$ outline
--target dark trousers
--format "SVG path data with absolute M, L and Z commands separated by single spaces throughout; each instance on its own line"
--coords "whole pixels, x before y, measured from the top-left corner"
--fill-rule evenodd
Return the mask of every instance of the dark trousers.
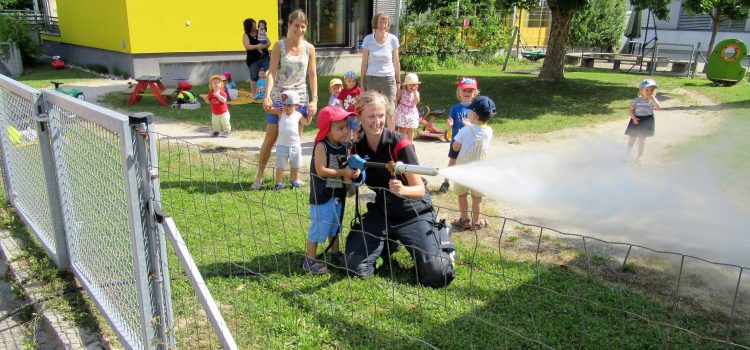
M 362 218 L 362 230 L 357 227 L 352 229 L 346 239 L 346 261 L 349 272 L 362 277 L 370 277 L 375 272 L 375 260 L 382 255 L 386 259 L 397 241 L 404 245 L 415 261 L 415 266 L 419 283 L 428 286 L 437 288 L 447 286 L 455 276 L 452 254 L 454 247 L 446 229 L 439 230 L 434 224 L 436 219 L 434 212 L 430 210 L 413 218 L 396 222 L 388 221 L 388 227 L 386 231 L 386 220 L 379 211 L 368 211 Z

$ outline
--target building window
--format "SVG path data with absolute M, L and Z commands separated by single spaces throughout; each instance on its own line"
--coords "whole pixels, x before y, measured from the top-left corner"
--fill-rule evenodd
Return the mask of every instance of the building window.
M 546 0 L 540 1 L 540 6 L 529 9 L 526 15 L 526 27 L 548 27 L 549 22 L 551 14 L 549 9 L 546 4 Z
M 283 0 L 280 5 L 280 17 L 286 21 L 289 13 L 294 9 L 302 9 L 308 15 L 308 27 L 306 35 L 307 40 L 317 46 L 328 47 L 352 47 L 357 45 L 365 36 L 371 32 L 370 19 L 372 15 L 373 0 Z M 286 22 L 282 30 L 282 36 L 286 33 Z

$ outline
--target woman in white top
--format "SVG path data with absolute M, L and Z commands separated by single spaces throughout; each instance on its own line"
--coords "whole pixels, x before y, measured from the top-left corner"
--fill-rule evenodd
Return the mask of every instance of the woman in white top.
M 372 18 L 372 26 L 374 33 L 365 37 L 362 43 L 362 58 L 361 73 L 362 81 L 365 91 L 375 90 L 384 95 L 388 100 L 386 126 L 391 129 L 395 129 L 394 112 L 394 103 L 396 99 L 396 93 L 400 87 L 399 39 L 388 32 L 391 23 L 389 15 L 384 12 L 379 12 Z

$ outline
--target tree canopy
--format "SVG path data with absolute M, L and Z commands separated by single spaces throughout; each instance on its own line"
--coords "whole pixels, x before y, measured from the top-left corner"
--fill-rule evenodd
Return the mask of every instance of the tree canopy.
M 572 21 L 570 35 L 567 42 L 572 46 L 579 46 L 594 47 L 609 51 L 614 49 L 619 46 L 625 25 L 625 18 L 628 5 L 628 0 L 589 0 L 591 1 L 575 14 Z
M 748 17 L 748 7 L 750 7 L 750 0 L 683 0 L 683 6 L 690 13 L 707 15 L 711 17 L 712 21 L 711 29 L 712 33 L 710 41 L 707 49 L 709 56 L 713 48 L 720 23 L 723 19 L 739 20 L 746 20 Z

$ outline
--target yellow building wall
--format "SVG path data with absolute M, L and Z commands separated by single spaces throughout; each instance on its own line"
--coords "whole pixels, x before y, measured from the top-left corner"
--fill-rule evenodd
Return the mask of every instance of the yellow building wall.
M 548 39 L 548 27 L 531 27 L 521 26 L 520 31 L 523 44 L 527 46 L 546 46 Z
M 60 26 L 60 36 L 43 34 L 43 40 L 57 41 L 65 43 L 134 54 L 161 53 L 245 51 L 242 45 L 243 22 L 246 18 L 265 19 L 268 24 L 268 37 L 272 42 L 278 40 L 278 0 L 218 0 L 212 1 L 178 0 L 66 0 L 58 2 L 58 15 Z
M 242 51 L 243 22 L 246 18 L 263 19 L 268 23 L 268 37 L 272 42 L 278 40 L 278 0 L 221 0 L 207 1 L 185 0 L 126 0 L 132 47 L 130 52 L 135 54 L 152 53 L 204 52 Z
M 59 21 L 60 35 L 42 35 L 43 40 L 48 40 L 121 52 L 130 52 L 130 38 L 128 30 L 128 17 L 126 11 L 126 0 L 67 0 L 58 2 L 57 10 Z

